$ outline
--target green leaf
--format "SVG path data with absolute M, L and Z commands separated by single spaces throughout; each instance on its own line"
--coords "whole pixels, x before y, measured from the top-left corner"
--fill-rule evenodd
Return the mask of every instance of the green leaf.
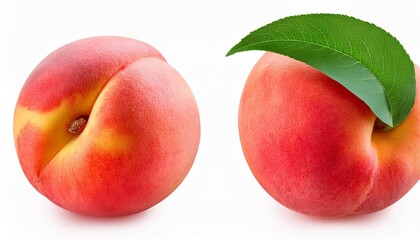
M 307 14 L 287 17 L 271 23 L 252 32 L 244 38 L 228 52 L 227 56 L 239 52 L 251 50 L 265 50 L 285 55 L 306 63 L 318 69 L 344 86 L 367 104 L 377 117 L 384 123 L 390 127 L 395 127 L 405 120 L 414 105 L 415 93 L 415 81 L 414 64 L 398 40 L 384 30 L 370 23 L 349 16 L 333 14 Z

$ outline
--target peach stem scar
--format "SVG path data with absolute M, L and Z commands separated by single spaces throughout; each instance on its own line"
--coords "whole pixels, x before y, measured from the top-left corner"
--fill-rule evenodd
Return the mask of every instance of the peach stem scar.
M 82 115 L 75 120 L 71 122 L 69 127 L 67 131 L 73 134 L 80 134 L 84 129 L 86 125 L 88 120 L 88 116 L 86 115 Z

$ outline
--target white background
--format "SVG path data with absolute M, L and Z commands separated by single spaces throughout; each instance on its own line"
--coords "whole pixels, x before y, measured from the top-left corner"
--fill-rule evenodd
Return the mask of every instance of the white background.
M 296 14 L 321 12 L 340 13 L 354 16 L 376 24 L 389 31 L 400 40 L 415 62 L 420 63 L 420 1 L 341 1 L 337 0 L 209 1 L 67 1 L 0 1 L 0 159 L 0 239 L 363 239 L 420 239 L 420 184 L 416 185 L 408 194 L 390 208 L 374 214 L 336 219 L 322 219 L 304 216 L 290 211 L 273 200 L 258 184 L 250 172 L 241 150 L 237 128 L 237 111 L 241 92 L 249 72 L 262 52 L 245 52 L 226 58 L 225 53 L 250 31 L 277 19 Z M 200 148 L 194 165 L 186 179 L 176 191 L 161 203 L 142 213 L 117 219 L 98 219 L 78 216 L 57 207 L 32 188 L 21 170 L 14 148 L 12 128 L 14 106 L 21 87 L 33 68 L 50 52 L 65 44 L 78 39 L 98 35 L 118 35 L 139 39 L 156 47 L 175 68 L 183 75 L 195 94 L 201 114 L 202 132 Z

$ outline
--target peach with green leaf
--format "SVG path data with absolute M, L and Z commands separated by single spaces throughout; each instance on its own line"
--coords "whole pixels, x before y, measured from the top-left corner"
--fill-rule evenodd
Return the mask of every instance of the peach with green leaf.
M 416 94 L 416 78 L 420 82 L 420 68 L 414 66 L 408 55 L 397 40 L 379 27 L 348 16 L 328 14 L 308 14 L 281 19 L 253 32 L 234 47 L 228 54 L 249 50 L 261 50 L 272 51 L 264 54 L 251 71 L 243 91 L 239 108 L 239 132 L 243 151 L 251 171 L 262 186 L 271 196 L 286 207 L 304 214 L 326 217 L 337 217 L 355 214 L 371 213 L 386 208 L 404 196 L 420 180 L 420 97 Z

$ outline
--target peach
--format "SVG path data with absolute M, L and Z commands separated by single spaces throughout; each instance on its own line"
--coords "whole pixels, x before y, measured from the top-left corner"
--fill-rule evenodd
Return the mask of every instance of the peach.
M 415 106 L 406 120 L 400 126 L 388 131 L 378 131 L 375 127 L 376 117 L 366 104 L 337 82 L 310 66 L 285 56 L 273 53 L 266 53 L 256 64 L 250 74 L 243 91 L 239 109 L 239 126 L 240 138 L 244 154 L 251 171 L 262 186 L 273 198 L 288 208 L 304 214 L 326 217 L 337 217 L 354 214 L 371 213 L 386 208 L 398 200 L 410 190 L 420 178 L 420 97 L 417 93 Z M 420 80 L 420 68 L 416 67 L 416 80 Z
M 118 37 L 94 37 L 73 42 L 58 49 L 45 58 L 34 70 L 24 84 L 17 102 L 14 118 L 14 137 L 17 154 L 22 168 L 26 176 L 35 189 L 59 206 L 75 213 L 94 216 L 119 216 L 133 214 L 152 207 L 172 193 L 181 183 L 191 168 L 197 152 L 200 138 L 200 122 L 198 109 L 192 92 L 180 74 L 168 64 L 160 53 L 148 44 L 133 39 Z

